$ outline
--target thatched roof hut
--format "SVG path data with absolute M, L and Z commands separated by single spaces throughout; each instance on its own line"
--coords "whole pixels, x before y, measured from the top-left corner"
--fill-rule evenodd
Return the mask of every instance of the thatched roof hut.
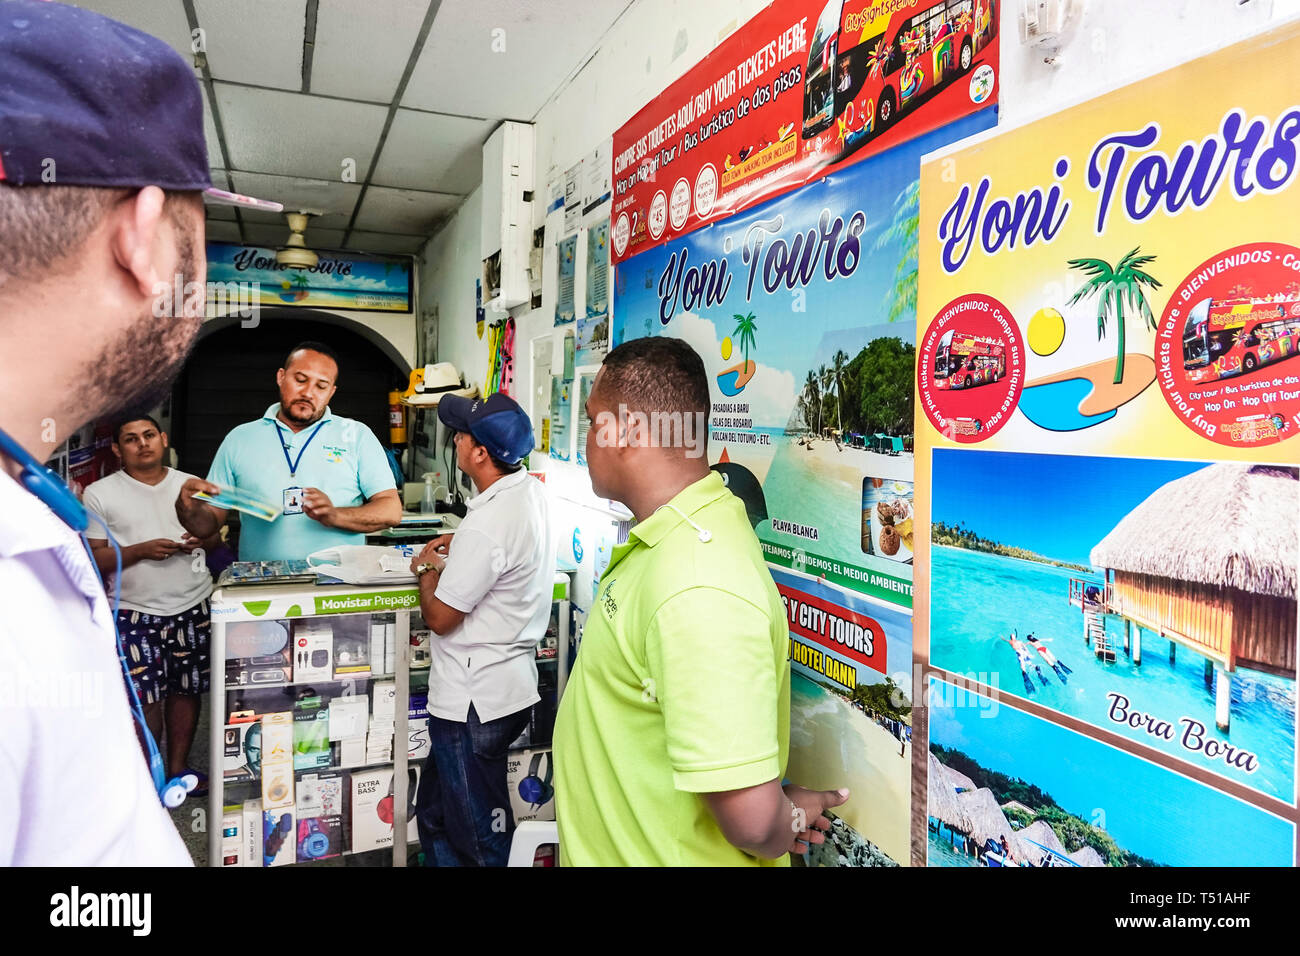
M 969 822 L 962 813 L 958 805 L 956 789 L 950 775 L 951 771 L 938 760 L 933 753 L 928 753 L 928 779 L 927 783 L 928 803 L 928 815 L 961 832 L 969 832 Z
M 1045 855 L 1042 847 L 1062 855 L 1067 855 L 1065 847 L 1049 824 L 1043 820 L 1038 820 L 1023 829 L 1017 832 L 1017 836 L 1023 841 L 1027 851 L 1031 854 L 1031 859 L 1038 861 Z M 1027 841 L 1032 841 L 1039 846 L 1032 845 Z
M 978 788 L 972 779 L 951 767 L 945 767 L 946 772 L 953 783 L 955 789 L 965 791 L 974 791 Z
M 1071 853 L 1067 854 L 1070 858 L 1083 867 L 1102 867 L 1107 865 L 1105 860 L 1101 856 L 1097 850 L 1091 846 L 1086 845 Z
M 1006 839 L 1012 861 L 1016 863 L 1026 862 L 1034 858 L 1020 842 L 1000 808 L 992 791 L 988 787 L 958 794 L 956 800 L 959 809 L 969 823 L 969 833 L 981 844 L 991 838 L 997 841 Z
M 1004 811 L 1015 810 L 1033 815 L 1033 810 L 1017 800 L 1010 800 L 1001 805 Z
M 1108 610 L 1199 652 L 1231 671 L 1239 664 L 1294 678 L 1296 669 L 1295 653 L 1297 572 L 1300 542 L 1295 515 L 1300 512 L 1300 468 L 1220 462 L 1164 484 L 1128 514 L 1090 551 L 1091 564 L 1108 572 Z

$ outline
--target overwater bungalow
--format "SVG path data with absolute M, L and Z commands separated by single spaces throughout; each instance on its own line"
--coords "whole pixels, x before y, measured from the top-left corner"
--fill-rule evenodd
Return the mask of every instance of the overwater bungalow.
M 1124 651 L 1140 666 L 1143 629 L 1168 640 L 1171 663 L 1179 645 L 1204 656 L 1207 685 L 1214 683 L 1217 727 L 1228 731 L 1232 673 L 1241 666 L 1291 679 L 1296 679 L 1298 516 L 1300 512 L 1300 468 L 1220 462 L 1161 486 L 1126 516 L 1091 551 L 1090 560 L 1105 576 L 1104 588 L 1079 578 L 1070 581 L 1070 602 L 1084 611 L 1084 636 L 1101 660 L 1115 660 L 1115 651 L 1106 634 L 1101 615 L 1115 615 L 1124 620 Z

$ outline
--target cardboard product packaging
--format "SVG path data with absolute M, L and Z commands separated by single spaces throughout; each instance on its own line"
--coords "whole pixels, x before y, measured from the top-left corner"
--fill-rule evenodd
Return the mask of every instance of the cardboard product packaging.
M 515 823 L 536 820 L 555 820 L 555 807 L 552 783 L 553 774 L 550 767 L 551 754 L 549 747 L 509 752 L 507 759 L 508 790 Z M 525 799 L 519 787 L 531 773 L 536 773 L 537 781 L 528 787 L 539 792 L 543 798 L 540 803 L 532 803 Z
M 243 824 L 243 817 L 242 806 L 236 805 L 223 807 L 221 851 L 221 867 L 243 866 L 242 856 L 244 851 L 242 830 Z
M 261 765 L 261 730 L 260 721 L 255 720 L 247 723 L 229 724 L 224 729 L 224 776 L 228 779 L 232 778 L 259 777 Z
M 370 645 L 371 625 L 369 619 L 362 615 L 343 615 L 332 622 L 334 641 L 334 678 L 368 676 L 371 672 Z
M 262 861 L 264 866 L 278 866 L 294 863 L 296 859 L 296 827 L 294 807 L 290 806 L 263 812 L 262 847 Z
M 294 705 L 294 748 L 293 763 L 295 771 L 329 768 L 331 760 L 329 733 L 329 719 L 330 709 L 320 696 L 310 696 L 296 701 Z
M 242 832 L 243 844 L 241 852 L 242 865 L 250 867 L 263 867 L 263 855 L 262 838 L 263 816 L 261 799 L 252 798 L 244 801 L 242 809 Z
M 327 681 L 332 679 L 334 662 L 333 629 L 329 620 L 320 618 L 296 620 L 293 624 L 292 651 L 293 655 L 293 680 L 298 683 L 305 681 Z
M 427 697 L 423 694 L 411 695 L 408 708 L 408 760 L 421 761 L 429 755 L 431 748 L 431 741 L 428 728 Z
M 390 768 L 351 773 L 351 832 L 350 847 L 354 853 L 393 845 L 391 784 L 393 772 Z
M 262 717 L 262 794 L 263 810 L 267 811 L 294 806 L 293 721 L 292 712 L 268 713 Z
M 297 824 L 297 862 L 310 862 L 340 855 L 343 849 L 344 791 L 348 787 L 347 774 L 340 770 L 314 774 L 304 774 L 298 779 L 296 808 Z

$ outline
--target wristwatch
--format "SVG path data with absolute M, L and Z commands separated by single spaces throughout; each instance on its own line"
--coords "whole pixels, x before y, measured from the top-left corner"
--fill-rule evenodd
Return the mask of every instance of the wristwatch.
M 417 577 L 422 577 L 426 572 L 433 571 L 440 574 L 445 564 L 441 567 L 431 562 L 419 564 L 415 570 Z

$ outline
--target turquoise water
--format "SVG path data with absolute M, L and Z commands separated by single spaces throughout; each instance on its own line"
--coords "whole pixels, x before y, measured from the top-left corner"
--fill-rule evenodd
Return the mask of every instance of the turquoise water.
M 1080 573 L 1015 559 L 945 547 L 932 548 L 931 662 L 956 674 L 989 674 L 1003 693 L 1025 698 L 1133 739 L 1290 803 L 1293 798 L 1296 682 L 1240 668 L 1232 674 L 1231 729 L 1226 733 L 1216 730 L 1214 697 L 1204 682 L 1204 658 L 1184 647 L 1178 647 L 1175 666 L 1169 663 L 1169 642 L 1144 631 L 1140 668 L 1123 654 L 1123 621 L 1110 615 L 1106 619 L 1107 635 L 1118 654 L 1115 663 L 1101 664 L 1083 641 L 1082 611 L 1068 603 L 1069 580 Z M 1205 736 L 1257 754 L 1260 766 L 1253 774 L 1183 748 L 1181 717 L 1192 718 L 1208 727 Z M 1072 672 L 1066 684 L 1032 651 L 1047 685 L 1030 669 L 1034 690 L 1027 694 L 1015 653 L 1003 639 L 1015 628 L 1022 639 L 1033 631 Z M 1173 741 L 1109 720 L 1110 692 L 1124 694 L 1132 707 L 1174 725 Z
M 733 370 L 723 375 L 715 377 L 719 388 L 726 396 L 734 396 L 740 393 L 741 389 L 737 387 L 737 381 L 739 377 L 739 370 Z
M 972 868 L 980 866 L 972 856 L 958 852 L 951 843 L 950 830 L 945 826 L 941 826 L 941 835 L 937 835 L 932 829 L 928 833 L 928 852 L 927 865 L 933 867 L 963 867 Z
M 1078 378 L 1031 387 L 1026 387 L 1023 391 L 1017 407 L 1029 420 L 1040 427 L 1055 431 L 1070 431 L 1083 429 L 1115 417 L 1116 411 L 1112 409 L 1096 415 L 1084 415 L 1079 412 L 1079 404 L 1094 390 L 1094 383 L 1086 379 Z

